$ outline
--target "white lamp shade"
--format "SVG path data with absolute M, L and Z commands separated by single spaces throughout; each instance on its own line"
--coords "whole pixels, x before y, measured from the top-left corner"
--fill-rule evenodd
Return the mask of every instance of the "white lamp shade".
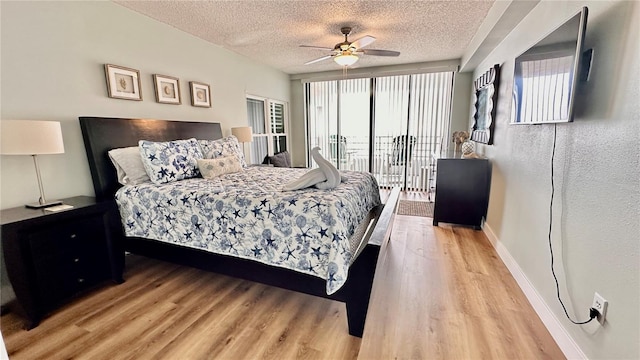
M 54 121 L 13 120 L 0 120 L 0 141 L 0 154 L 7 155 L 27 155 L 50 154 L 59 154 L 64 153 L 64 146 L 60 122 Z
M 252 141 L 252 128 L 250 127 L 235 127 L 231 129 L 233 135 L 237 137 L 238 141 L 243 143 Z

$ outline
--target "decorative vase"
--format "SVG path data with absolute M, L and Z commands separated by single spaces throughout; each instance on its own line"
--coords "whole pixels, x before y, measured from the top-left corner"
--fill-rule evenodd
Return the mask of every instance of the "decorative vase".
M 465 141 L 461 146 L 461 150 L 463 154 L 469 154 L 474 152 L 475 150 L 475 144 L 471 141 Z

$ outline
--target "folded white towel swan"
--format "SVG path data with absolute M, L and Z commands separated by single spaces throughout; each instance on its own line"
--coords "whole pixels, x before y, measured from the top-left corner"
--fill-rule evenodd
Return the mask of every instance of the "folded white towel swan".
M 310 170 L 299 178 L 284 185 L 283 190 L 288 191 L 301 189 L 313 186 L 321 190 L 331 189 L 339 185 L 341 181 L 347 180 L 341 176 L 335 166 L 321 156 L 319 152 L 320 148 L 315 146 L 311 151 L 312 159 L 318 164 L 319 168 Z

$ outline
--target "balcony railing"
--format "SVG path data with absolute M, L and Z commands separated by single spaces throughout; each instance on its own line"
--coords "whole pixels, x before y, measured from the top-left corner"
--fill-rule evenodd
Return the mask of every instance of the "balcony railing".
M 433 153 L 440 150 L 440 137 L 412 137 L 401 139 L 397 136 L 375 136 L 372 172 L 381 187 L 406 186 L 406 190 L 419 191 L 431 191 L 435 186 L 435 164 L 433 158 Z M 367 137 L 356 137 L 342 136 L 340 142 L 334 141 L 335 137 L 329 140 L 328 149 L 324 153 L 328 155 L 329 159 L 342 170 L 369 171 L 369 143 Z M 403 142 L 407 138 L 408 146 Z

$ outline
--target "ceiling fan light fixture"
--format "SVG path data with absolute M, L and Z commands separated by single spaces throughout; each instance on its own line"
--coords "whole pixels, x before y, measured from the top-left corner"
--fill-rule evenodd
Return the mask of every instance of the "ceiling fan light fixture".
M 372 43 L 377 39 L 374 36 L 367 35 L 352 42 L 348 41 L 348 36 L 351 32 L 351 27 L 341 27 L 341 32 L 344 36 L 344 41 L 337 44 L 332 48 L 322 47 L 310 45 L 300 45 L 300 47 L 307 48 L 312 48 L 326 50 L 331 50 L 331 54 L 326 55 L 317 59 L 306 62 L 305 65 L 309 65 L 321 61 L 328 59 L 333 58 L 336 63 L 344 68 L 346 74 L 346 68 L 356 63 L 360 59 L 356 54 L 376 56 L 399 56 L 400 52 L 388 50 L 376 49 L 362 49 Z
M 351 54 L 339 54 L 334 57 L 334 61 L 338 64 L 342 66 L 350 66 L 354 64 L 359 60 L 358 56 Z

